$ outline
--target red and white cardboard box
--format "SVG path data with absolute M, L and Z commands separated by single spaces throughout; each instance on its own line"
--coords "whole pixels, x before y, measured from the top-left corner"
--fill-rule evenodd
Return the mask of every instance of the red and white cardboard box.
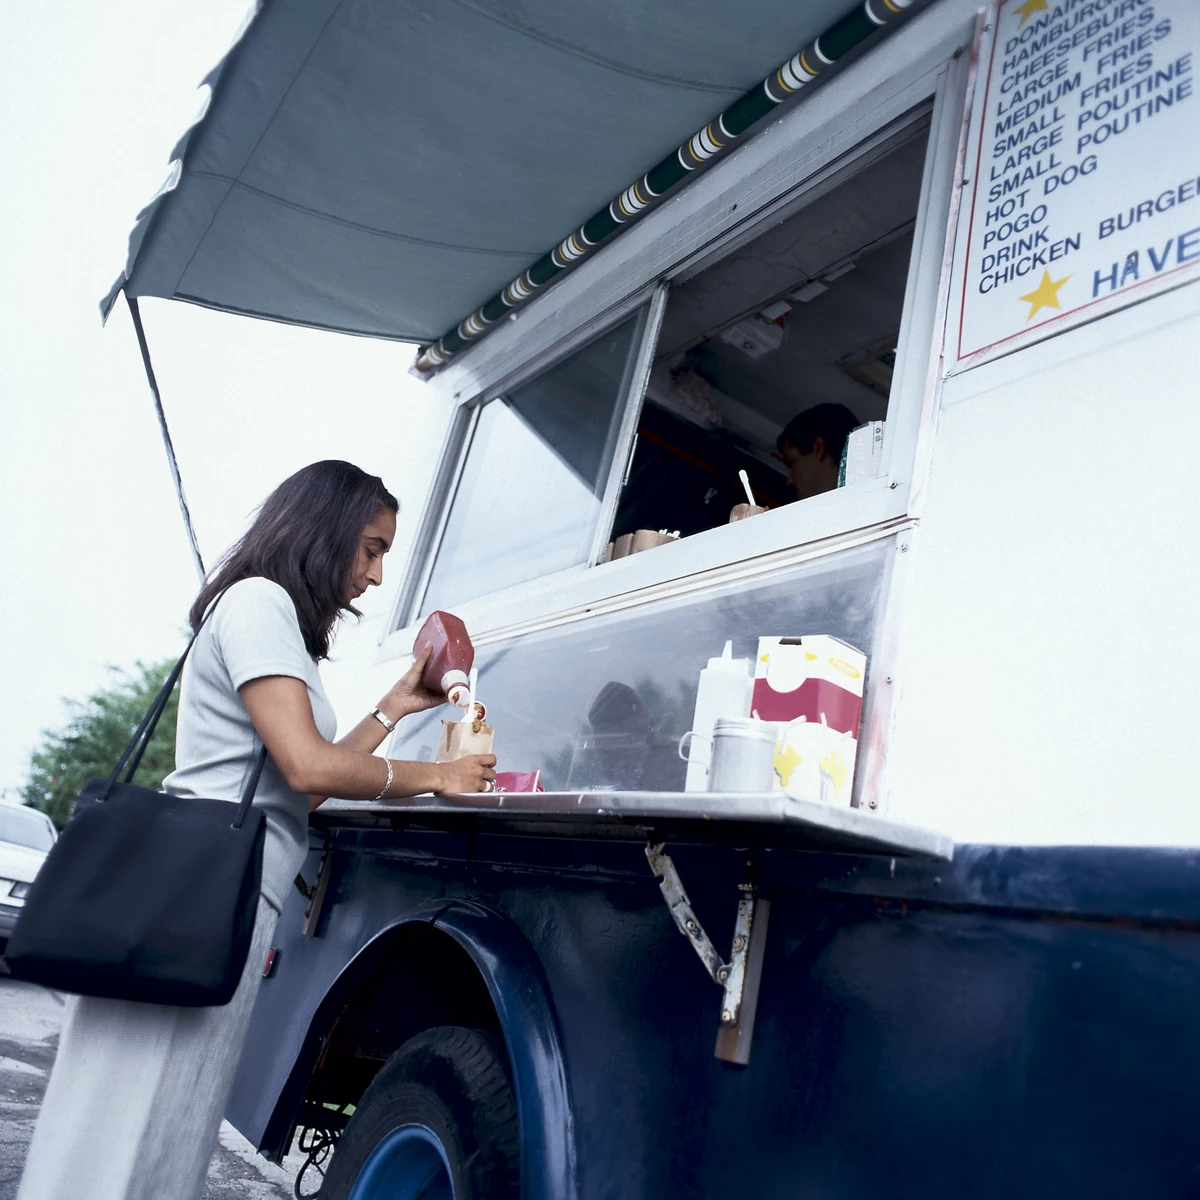
M 863 698 L 867 656 L 848 643 L 829 635 L 811 635 L 802 637 L 759 637 L 750 715 L 762 720 L 797 724 L 794 738 L 783 732 L 776 759 L 776 788 L 803 799 L 810 799 L 849 806 Z M 823 726 L 833 736 L 815 737 L 813 726 Z M 806 759 L 819 754 L 821 766 Z M 809 731 L 798 728 L 800 722 L 810 726 Z
M 829 635 L 811 635 L 803 637 L 759 637 L 750 715 L 762 720 L 788 722 L 803 717 L 812 722 L 821 722 L 838 731 L 858 737 L 867 656 L 844 641 Z

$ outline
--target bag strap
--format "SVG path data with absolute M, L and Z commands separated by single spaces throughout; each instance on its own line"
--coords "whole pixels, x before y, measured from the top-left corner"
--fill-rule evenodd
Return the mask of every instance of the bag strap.
M 229 588 L 225 588 L 214 600 L 202 617 L 188 644 L 172 669 L 114 767 L 100 801 L 106 800 L 112 787 L 128 764 L 122 783 L 130 783 L 148 747 L 156 728 L 182 672 L 186 660 L 195 644 L 201 630 L 212 614 L 220 600 Z M 260 767 L 253 777 L 256 786 L 258 774 L 262 772 Z
M 122 770 L 128 764 L 122 783 L 131 782 L 153 736 L 156 728 L 182 672 L 185 662 L 203 628 L 228 588 L 221 591 L 209 606 L 184 650 L 163 684 L 118 761 L 98 801 L 105 801 Z M 252 770 L 245 784 L 232 827 L 241 828 L 251 806 L 268 756 L 267 748 L 263 745 L 256 756 Z
M 241 828 L 251 806 L 268 756 L 267 748 L 263 745 L 256 757 L 253 769 L 246 783 L 235 817 L 232 828 L 237 829 Z
M 123 783 L 130 783 L 139 766 L 182 671 L 183 666 L 195 640 L 195 633 L 186 649 L 169 674 L 115 766 L 110 781 L 114 781 L 128 762 Z

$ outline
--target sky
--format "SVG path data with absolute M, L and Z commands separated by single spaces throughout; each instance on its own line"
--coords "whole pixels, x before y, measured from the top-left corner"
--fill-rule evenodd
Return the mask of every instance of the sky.
M 82 698 L 111 679 L 107 668 L 173 656 L 183 648 L 185 615 L 198 585 L 130 319 L 122 299 L 102 330 L 97 303 L 124 266 L 129 229 L 168 174 L 170 150 L 201 109 L 199 82 L 225 52 L 248 13 L 244 0 L 178 0 L 166 5 L 143 0 L 62 0 L 52 7 L 0 0 L 0 282 L 0 627 L 5 633 L 0 711 L 0 792 L 14 799 L 42 731 L 64 723 L 64 698 Z M 142 314 L 201 550 L 208 564 L 240 534 L 255 506 L 285 476 L 317 458 L 343 457 L 382 477 L 402 503 L 396 547 L 386 565 L 385 585 L 363 598 L 364 625 L 345 627 L 339 647 L 378 633 L 419 512 L 448 415 L 444 402 L 407 373 L 414 348 L 231 316 L 179 303 L 144 300 Z

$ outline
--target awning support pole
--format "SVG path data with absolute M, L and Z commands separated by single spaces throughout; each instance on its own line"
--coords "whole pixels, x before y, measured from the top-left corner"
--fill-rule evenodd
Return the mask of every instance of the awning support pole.
M 160 392 L 151 360 L 137 301 L 126 292 L 125 296 L 131 315 L 146 375 L 152 394 L 156 413 L 188 540 L 199 577 L 203 582 L 206 572 L 187 503 L 172 441 L 161 400 Z

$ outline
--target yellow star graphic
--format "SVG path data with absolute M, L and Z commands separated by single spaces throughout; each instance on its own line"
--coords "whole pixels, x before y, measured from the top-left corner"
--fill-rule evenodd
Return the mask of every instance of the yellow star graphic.
M 1048 270 L 1044 270 L 1041 281 L 1035 290 L 1020 297 L 1021 301 L 1030 303 L 1031 308 L 1026 320 L 1026 324 L 1043 308 L 1051 307 L 1060 310 L 1061 306 L 1058 296 L 1058 290 L 1072 277 L 1069 275 L 1058 281 L 1051 280 Z
M 1048 9 L 1048 5 L 1047 0 L 1024 0 L 1014 11 L 1021 14 L 1021 20 L 1020 25 L 1022 28 L 1025 23 L 1035 12 Z
M 774 760 L 775 771 L 782 785 L 786 786 L 795 769 L 804 761 L 792 746 L 785 746 L 777 749 Z

